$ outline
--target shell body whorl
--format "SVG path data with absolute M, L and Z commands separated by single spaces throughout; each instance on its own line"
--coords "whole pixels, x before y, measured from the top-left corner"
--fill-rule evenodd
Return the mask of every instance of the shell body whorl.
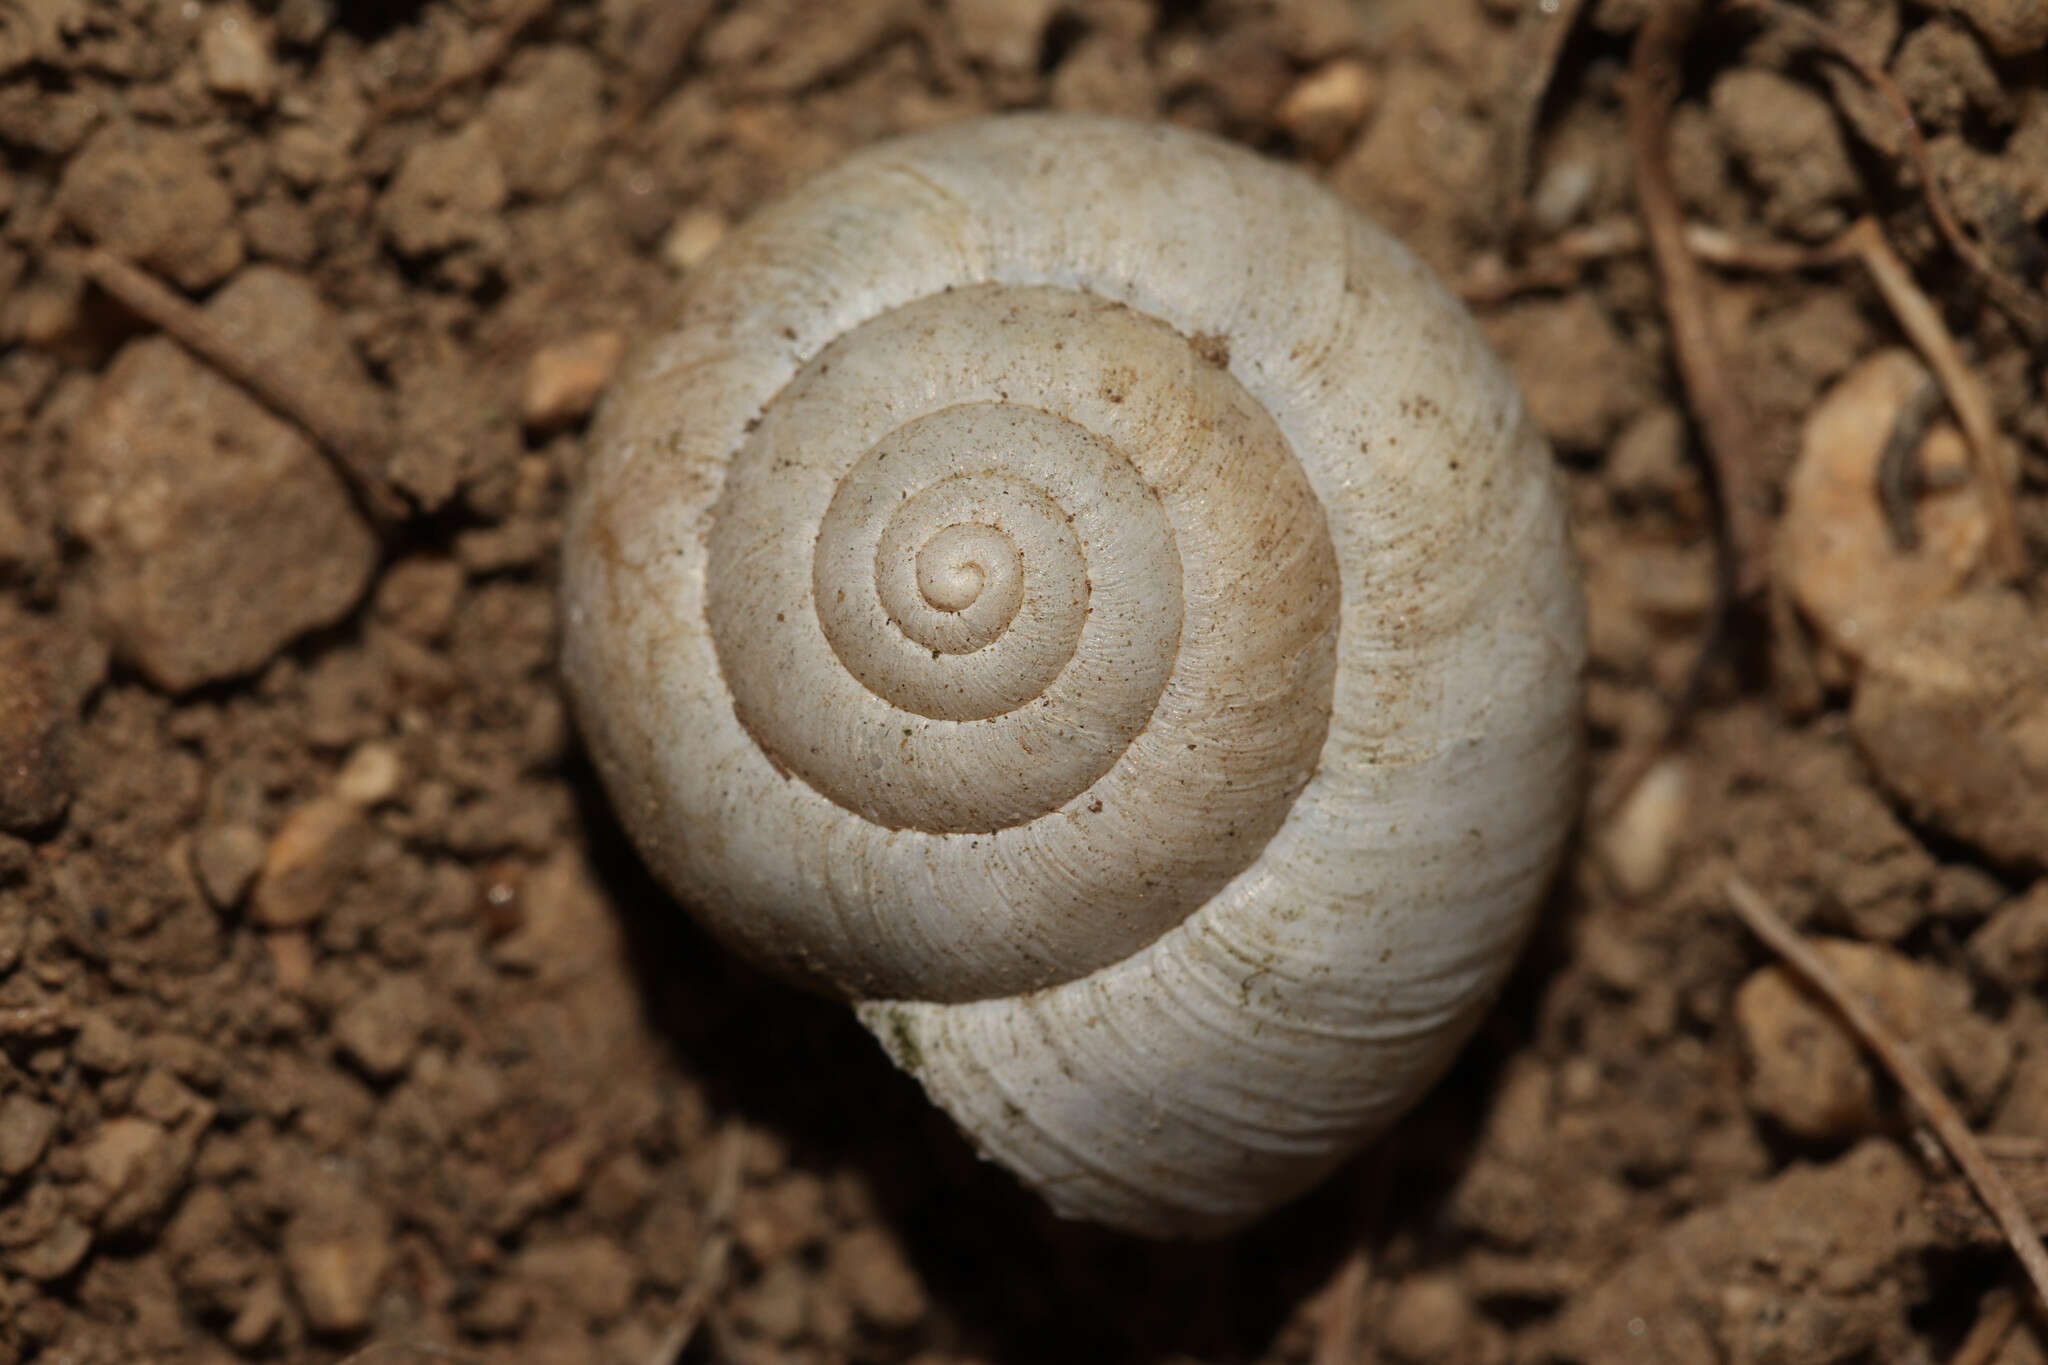
M 1027 115 L 963 124 L 869 148 L 746 224 L 691 279 L 674 325 L 646 350 L 607 403 L 564 541 L 565 666 L 579 718 L 620 815 L 655 871 L 726 941 L 789 976 L 854 998 L 867 1026 L 976 1141 L 1066 1213 L 1160 1235 L 1228 1230 L 1307 1187 L 1406 1108 L 1448 1061 L 1507 970 L 1576 810 L 1582 614 L 1555 471 L 1508 378 L 1456 301 L 1405 250 L 1304 176 L 1198 134 L 1084 116 Z

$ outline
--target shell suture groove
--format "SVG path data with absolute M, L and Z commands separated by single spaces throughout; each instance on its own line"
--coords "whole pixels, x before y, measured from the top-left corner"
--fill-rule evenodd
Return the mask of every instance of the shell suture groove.
M 701 268 L 674 322 L 608 402 L 565 543 L 566 660 L 579 715 L 622 816 L 655 870 L 729 943 L 793 976 L 855 998 L 863 1020 L 979 1145 L 1069 1213 L 1152 1234 L 1224 1231 L 1307 1187 L 1411 1102 L 1446 1063 L 1508 967 L 1576 808 L 1581 612 L 1554 470 L 1507 377 L 1461 309 L 1407 252 L 1304 176 L 1201 135 L 1098 118 L 1041 114 L 963 124 L 868 149 L 750 222 Z

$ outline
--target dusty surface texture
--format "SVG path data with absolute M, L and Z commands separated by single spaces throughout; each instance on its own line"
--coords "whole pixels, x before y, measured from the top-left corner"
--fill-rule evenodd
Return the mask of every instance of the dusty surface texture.
M 1924 564 L 1910 567 L 1860 487 L 1915 382 L 1857 375 L 1907 338 L 1857 268 L 1709 276 L 1782 517 L 1790 626 L 1772 651 L 1746 626 L 1676 757 L 1585 833 L 1522 970 L 1466 1059 L 1415 1119 L 1315 1196 L 1222 1245 L 1160 1248 L 1056 1223 L 972 1155 L 839 1007 L 788 993 L 712 948 L 641 875 L 579 753 L 554 682 L 554 546 L 590 403 L 666 291 L 740 215 L 854 144 L 992 108 L 1055 105 L 1178 119 L 1301 162 L 1467 284 L 1567 464 L 1594 612 L 1588 711 L 1602 785 L 1659 733 L 1713 600 L 1712 515 L 1648 262 L 1624 245 L 1519 289 L 1499 285 L 1565 233 L 1632 219 L 1622 75 L 1640 3 L 1588 3 L 1538 106 L 1542 8 L 1506 0 L 1099 0 L 587 0 L 397 3 L 21 0 L 0 15 L 0 1362 L 661 1362 L 731 1188 L 731 1253 L 684 1359 L 748 1361 L 1943 1361 L 1961 1346 L 2011 1275 L 1991 1226 L 1856 1047 L 1724 912 L 1720 883 L 1737 869 L 1798 920 L 1901 1030 L 2025 1191 L 2048 1187 L 2048 708 L 2039 606 L 1982 582 L 1983 529 L 1942 476 L 1964 466 L 1938 405 L 1925 445 Z M 2034 563 L 2048 558 L 2048 424 L 2040 360 L 1939 241 L 1886 111 L 1849 72 L 1748 18 L 1718 16 L 1692 44 L 1671 154 L 1686 212 L 1749 241 L 1817 242 L 1872 213 L 1952 326 L 1991 400 Z M 2043 7 L 1991 0 L 1823 5 L 1900 84 L 1964 226 L 2003 270 L 2038 287 L 2048 189 Z M 362 431 L 407 513 L 375 518 L 316 441 L 83 279 L 89 246 L 145 269 Z M 2042 1362 L 2048 1341 L 2024 1320 L 1979 1360 Z M 1526 197 L 1502 183 L 1518 124 L 1534 127 Z

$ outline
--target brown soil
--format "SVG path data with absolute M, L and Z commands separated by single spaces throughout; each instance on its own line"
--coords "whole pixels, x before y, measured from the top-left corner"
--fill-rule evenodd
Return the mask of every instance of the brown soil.
M 654 1361 L 694 1282 L 728 1149 L 740 1154 L 732 1256 L 686 1359 L 750 1361 L 1918 1361 L 1947 1359 L 2007 1289 L 2010 1254 L 1881 1076 L 1725 912 L 1721 884 L 1737 869 L 1813 933 L 1906 1034 L 1977 1128 L 2022 1140 L 2048 1136 L 2048 882 L 2048 721 L 2037 609 L 1956 572 L 1856 634 L 1853 582 L 1799 587 L 1808 617 L 1771 648 L 1746 620 L 1674 765 L 1584 837 L 1522 971 L 1460 1066 L 1413 1120 L 1315 1196 L 1222 1245 L 1161 1248 L 1058 1223 L 970 1151 L 839 1007 L 785 991 L 713 948 L 643 876 L 578 753 L 554 680 L 554 545 L 589 406 L 620 350 L 724 227 L 797 178 L 871 138 L 991 109 L 1054 104 L 1176 119 L 1305 163 L 1458 281 L 1633 210 L 1621 98 L 1635 1 L 1586 5 L 1547 89 L 1540 8 L 1514 0 L 823 0 L 21 1 L 0 6 L 0 1190 L 0 1361 Z M 1713 601 L 1713 516 L 1647 260 L 1627 249 L 1480 306 L 1568 467 L 1593 601 L 1596 784 L 1657 738 Z M 1687 212 L 1747 240 L 1818 241 L 1872 212 L 1956 330 L 2019 464 L 2022 527 L 2048 563 L 2048 420 L 2039 359 L 1935 234 L 1889 117 L 1849 72 L 1748 18 L 1718 16 L 1694 39 L 1671 152 Z M 2005 272 L 2039 281 L 2048 190 L 2042 6 L 1989 0 L 1822 4 L 1908 94 L 1963 224 Z M 1783 489 L 1820 395 L 1902 332 L 1865 277 L 1851 268 L 1709 278 L 1773 488 Z M 407 514 L 381 527 L 309 434 L 84 281 L 83 247 L 100 246 L 189 296 L 241 351 L 297 377 L 333 430 L 365 434 Z M 2024 1317 L 1985 1361 L 2048 1361 L 2048 1335 Z M 2042 1144 L 1998 1148 L 2023 1191 L 2048 1191 Z M 1534 127 L 1527 206 L 1503 180 L 1518 123 Z M 1818 689 L 1772 688 L 1804 654 Z

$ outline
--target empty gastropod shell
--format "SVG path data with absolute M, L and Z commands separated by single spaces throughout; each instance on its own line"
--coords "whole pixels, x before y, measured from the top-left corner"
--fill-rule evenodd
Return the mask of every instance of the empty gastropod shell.
M 608 399 L 563 548 L 566 671 L 589 745 L 624 823 L 659 876 L 725 942 L 793 979 L 852 998 L 867 1027 L 979 1146 L 1066 1213 L 1153 1235 L 1223 1232 L 1305 1189 L 1394 1119 L 1440 1074 L 1510 966 L 1577 807 L 1582 610 L 1553 463 L 1506 374 L 1460 306 L 1410 253 L 1302 174 L 1198 133 L 1092 117 L 1024 114 L 963 124 L 870 147 L 751 220 L 692 274 L 677 310 Z

